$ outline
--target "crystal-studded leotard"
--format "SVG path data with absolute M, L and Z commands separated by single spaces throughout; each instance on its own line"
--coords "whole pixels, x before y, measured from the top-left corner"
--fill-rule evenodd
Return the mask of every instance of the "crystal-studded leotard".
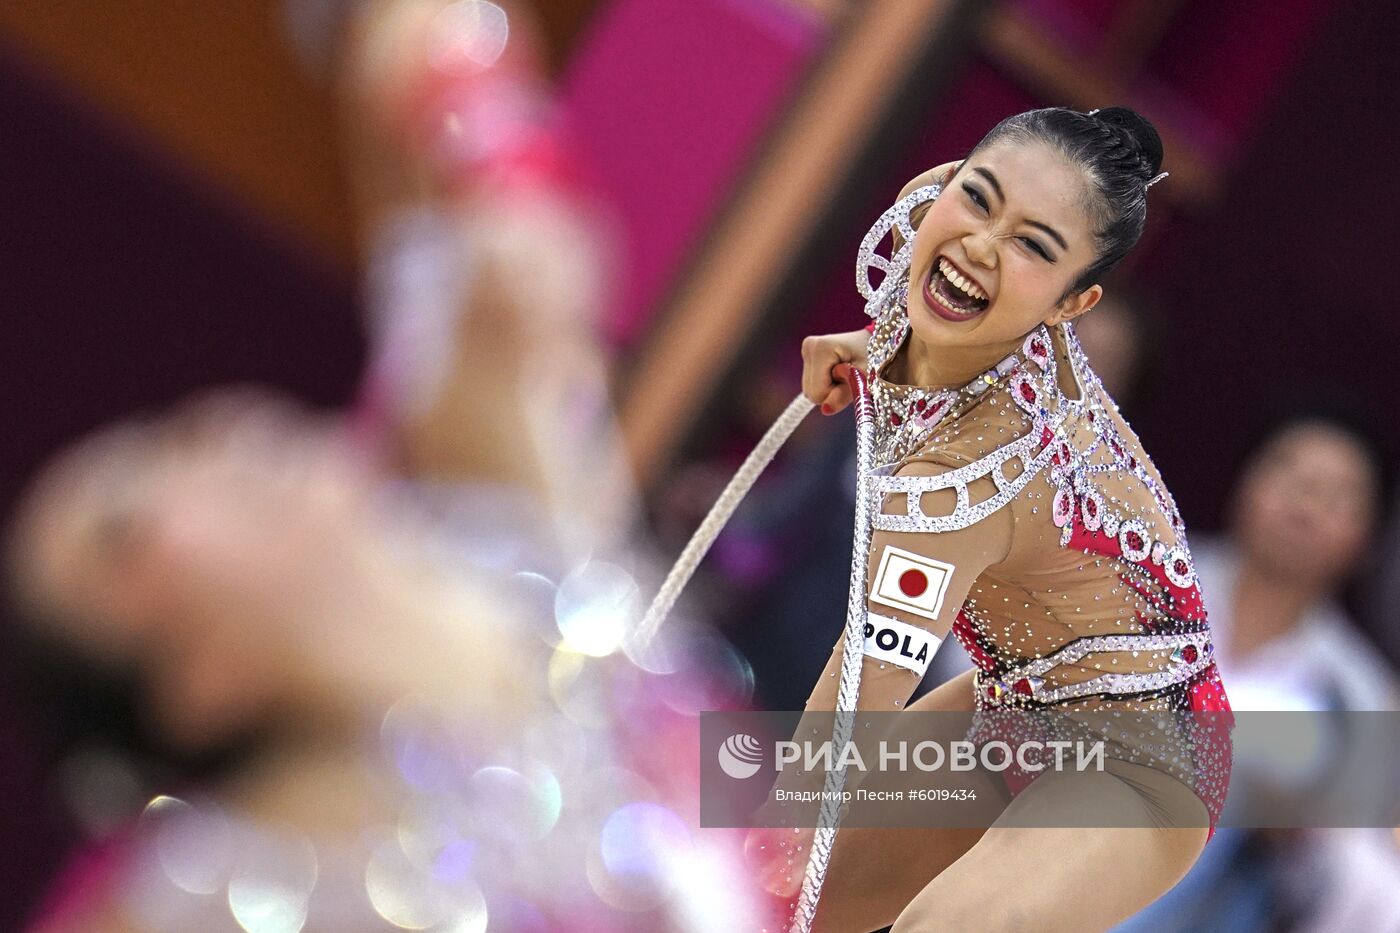
M 1123 709 L 1182 713 L 1228 709 L 1182 519 L 1160 476 L 1091 369 L 1070 325 L 1036 329 L 1017 352 L 962 390 L 924 389 L 888 382 L 879 375 L 907 334 L 907 316 L 893 313 L 871 335 L 871 363 L 877 422 L 877 490 L 884 507 L 875 521 L 877 530 L 928 535 L 927 553 L 945 562 L 956 554 L 938 545 L 935 537 L 974 525 L 1005 509 L 1012 521 L 1006 555 L 978 575 L 952 622 L 952 631 L 974 662 L 978 710 L 1068 708 L 1083 710 Z M 1229 744 L 1187 717 L 1187 756 L 1166 766 L 1198 792 L 1215 822 L 1224 799 Z M 1159 736 L 1121 737 L 1110 746 L 1117 757 L 1162 767 L 1141 749 Z M 930 476 L 902 475 L 900 468 L 920 461 L 942 469 Z M 941 493 L 950 500 L 941 510 L 923 508 L 926 493 Z

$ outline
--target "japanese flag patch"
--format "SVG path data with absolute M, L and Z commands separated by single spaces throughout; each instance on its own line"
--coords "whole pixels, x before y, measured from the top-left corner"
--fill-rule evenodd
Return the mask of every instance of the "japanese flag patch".
M 870 601 L 932 620 L 937 618 L 954 569 L 953 565 L 892 546 L 886 546 L 881 556 L 870 596 Z

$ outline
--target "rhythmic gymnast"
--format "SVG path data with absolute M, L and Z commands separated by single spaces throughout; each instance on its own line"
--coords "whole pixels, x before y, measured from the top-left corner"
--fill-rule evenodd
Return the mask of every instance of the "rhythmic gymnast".
M 994 736 L 998 711 L 1166 712 L 1174 722 L 1211 711 L 1228 720 L 1229 705 L 1212 655 L 1210 633 L 1180 515 L 1158 472 L 1088 364 L 1070 323 L 1101 300 L 1104 276 L 1134 247 L 1144 227 L 1150 186 L 1161 178 L 1162 142 L 1148 121 L 1126 107 L 1081 112 L 1051 107 L 1011 116 L 997 124 L 963 161 L 940 166 L 912 180 L 865 240 L 859 265 L 883 268 L 894 284 L 866 290 L 873 323 L 867 330 L 805 339 L 803 393 L 830 415 L 852 403 L 852 388 L 842 367 L 858 367 L 867 378 L 874 407 L 876 502 L 866 584 L 868 617 L 858 710 L 904 709 L 939 645 L 952 631 L 976 666 L 908 708 L 968 712 L 983 718 L 982 741 Z M 1229 775 L 1228 736 L 1173 726 L 1176 736 L 1147 735 L 1112 746 L 1102 771 L 1005 775 L 979 769 L 966 779 L 1001 811 L 986 829 L 843 829 L 837 835 L 812 929 L 866 932 L 894 923 L 895 933 L 940 930 L 1101 931 L 1137 912 L 1171 888 L 1196 861 L 1217 822 Z M 835 710 L 843 647 L 839 641 L 806 706 L 811 715 Z M 755 831 L 750 847 L 805 858 L 813 833 Z M 791 896 L 801 874 L 771 863 L 770 888 Z M 1165 740 L 1184 753 L 1167 765 L 1144 750 Z M 888 234 L 893 240 L 891 261 L 872 253 Z

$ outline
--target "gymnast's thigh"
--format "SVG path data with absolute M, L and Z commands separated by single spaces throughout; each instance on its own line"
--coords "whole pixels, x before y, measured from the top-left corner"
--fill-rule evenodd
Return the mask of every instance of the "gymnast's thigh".
M 1047 772 L 1019 794 L 993 826 L 961 857 L 915 895 L 894 924 L 894 933 L 928 933 L 932 931 L 974 929 L 1003 933 L 1018 931 L 1081 933 L 1106 930 L 1133 915 L 1172 888 L 1192 866 L 1204 846 L 1207 834 L 1205 806 L 1184 784 L 1154 769 L 1110 759 L 1103 772 Z M 1094 827 L 1094 819 L 1119 824 L 1111 828 Z
M 865 933 L 891 925 L 913 897 L 935 877 L 972 848 L 986 831 L 985 822 L 981 828 L 843 828 L 838 832 L 813 928 L 816 933 Z M 974 708 L 970 673 L 943 684 L 910 706 L 910 710 L 966 712 Z M 1009 800 L 999 775 L 980 770 L 966 780 L 978 782 L 983 801 L 994 801 L 998 812 Z M 872 772 L 861 785 L 878 789 L 880 775 Z

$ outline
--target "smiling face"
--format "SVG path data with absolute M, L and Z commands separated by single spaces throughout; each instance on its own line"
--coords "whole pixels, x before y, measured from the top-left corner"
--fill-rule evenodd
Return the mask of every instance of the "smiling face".
M 1087 207 L 1090 195 L 1084 172 L 1044 142 L 1005 138 L 974 152 L 959 168 L 940 197 L 931 203 L 918 226 L 910 268 L 909 317 L 914 336 L 930 347 L 1007 348 L 1016 343 L 1039 324 L 1064 321 L 1090 309 L 1103 293 L 1099 285 L 1065 297 L 1072 283 L 1096 258 L 1096 244 Z

